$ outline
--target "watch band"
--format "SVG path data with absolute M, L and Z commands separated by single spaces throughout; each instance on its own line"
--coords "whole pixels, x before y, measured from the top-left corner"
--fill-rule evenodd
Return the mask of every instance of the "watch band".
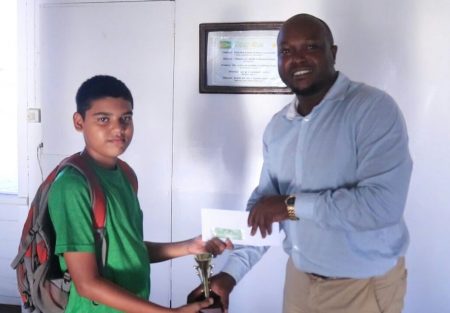
M 288 214 L 288 217 L 289 219 L 295 221 L 300 219 L 296 216 L 295 209 L 295 202 L 296 198 L 295 195 L 290 195 L 284 200 Z

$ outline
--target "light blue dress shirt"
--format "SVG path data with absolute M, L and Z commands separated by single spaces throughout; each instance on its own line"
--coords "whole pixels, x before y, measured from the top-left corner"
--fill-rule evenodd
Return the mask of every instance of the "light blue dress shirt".
M 250 197 L 247 209 L 251 209 L 260 198 L 270 195 L 297 195 L 295 208 L 299 221 L 286 220 L 280 223 L 280 228 L 287 234 L 283 246 L 297 268 L 301 271 L 334 277 L 361 278 L 382 275 L 395 265 L 399 257 L 405 254 L 409 241 L 408 231 L 403 216 L 412 168 L 412 161 L 409 153 L 407 131 L 403 116 L 394 100 L 385 92 L 361 83 L 351 81 L 340 72 L 338 78 L 322 101 L 305 117 L 298 114 L 296 108 L 298 104 L 297 97 L 274 116 L 266 128 L 263 138 L 264 160 L 259 184 Z M 239 281 L 262 256 L 267 248 L 247 247 L 235 247 L 223 269 Z

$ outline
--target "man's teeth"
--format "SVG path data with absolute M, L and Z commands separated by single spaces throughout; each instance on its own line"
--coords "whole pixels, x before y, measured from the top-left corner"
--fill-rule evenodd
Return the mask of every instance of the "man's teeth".
M 293 76 L 298 76 L 307 74 L 311 72 L 310 70 L 300 70 L 295 72 L 294 72 Z

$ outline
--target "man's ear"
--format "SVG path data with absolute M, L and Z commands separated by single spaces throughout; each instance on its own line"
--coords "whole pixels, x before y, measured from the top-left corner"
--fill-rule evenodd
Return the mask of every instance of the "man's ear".
M 337 45 L 333 45 L 331 48 L 332 53 L 334 61 L 334 63 L 336 62 L 336 58 L 338 47 Z
M 73 120 L 74 128 L 78 131 L 82 131 L 83 129 L 84 120 L 80 113 L 76 112 L 73 115 Z

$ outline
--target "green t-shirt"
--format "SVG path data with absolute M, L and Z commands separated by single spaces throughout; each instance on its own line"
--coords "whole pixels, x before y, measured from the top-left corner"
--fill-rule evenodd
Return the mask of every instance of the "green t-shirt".
M 98 178 L 106 198 L 107 206 L 106 228 L 107 250 L 106 265 L 102 274 L 107 279 L 143 299 L 148 299 L 150 292 L 150 267 L 147 249 L 143 240 L 143 218 L 137 197 L 124 173 L 120 169 L 108 170 L 90 162 Z M 68 167 L 59 174 L 51 187 L 49 194 L 49 213 L 55 229 L 56 235 L 55 253 L 58 254 L 62 270 L 68 269 L 62 253 L 76 251 L 98 253 L 95 249 L 90 191 L 84 176 L 72 167 Z M 78 295 L 72 282 L 68 303 L 65 312 L 69 313 L 76 312 L 88 313 L 113 312 L 119 311 L 100 304 L 95 304 L 91 301 Z

